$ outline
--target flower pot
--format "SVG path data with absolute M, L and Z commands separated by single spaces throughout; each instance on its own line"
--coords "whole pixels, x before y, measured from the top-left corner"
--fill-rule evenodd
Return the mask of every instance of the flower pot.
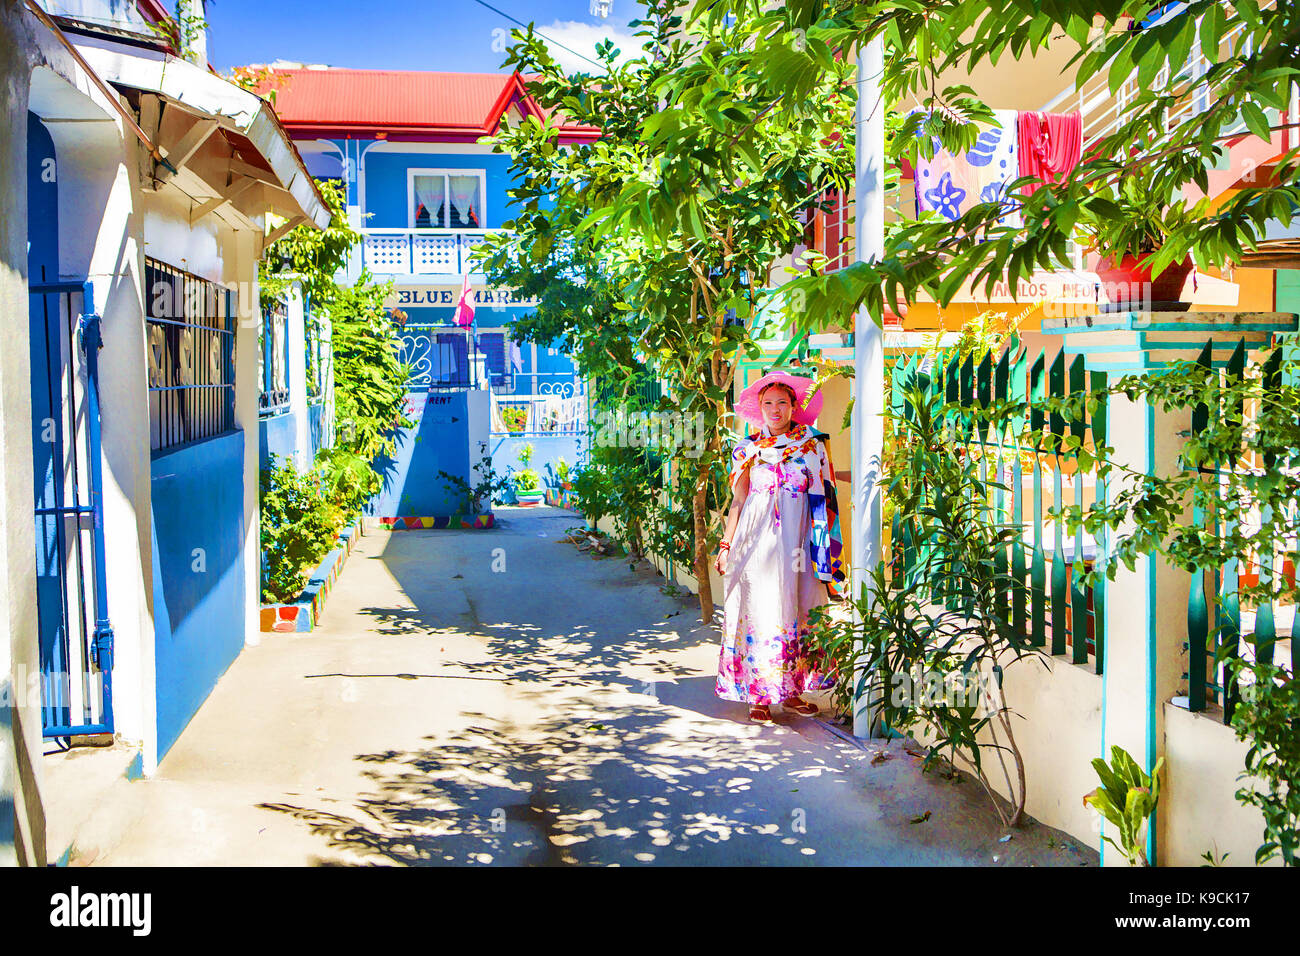
M 1152 303 L 1170 303 L 1179 301 L 1184 284 L 1193 267 L 1190 256 L 1180 262 L 1169 265 L 1158 277 L 1152 278 L 1151 271 L 1144 264 L 1152 254 L 1148 254 L 1140 260 L 1132 255 L 1127 255 L 1117 264 L 1110 259 L 1102 259 L 1097 266 L 1097 275 L 1103 284 L 1108 301 L 1116 305 L 1127 305 L 1135 309 Z
M 519 506 L 535 506 L 540 504 L 544 499 L 544 491 L 540 489 L 529 491 L 515 491 Z
M 565 490 L 572 490 L 572 483 L 568 481 L 561 482 L 561 487 Z

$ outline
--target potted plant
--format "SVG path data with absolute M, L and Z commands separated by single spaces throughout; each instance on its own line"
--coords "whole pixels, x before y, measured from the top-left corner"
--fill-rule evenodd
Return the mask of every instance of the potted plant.
M 570 480 L 570 467 L 563 457 L 560 457 L 556 463 L 555 469 L 556 475 L 560 482 L 562 488 L 566 490 L 572 490 L 572 484 Z
M 531 444 L 526 444 L 519 450 L 518 459 L 522 467 L 513 477 L 516 497 L 520 506 L 534 506 L 540 504 L 544 498 L 544 493 L 541 488 L 538 476 L 529 466 L 533 453 L 533 448 Z
M 1125 306 L 1141 302 L 1174 303 L 1180 299 L 1183 286 L 1193 266 L 1189 255 L 1156 271 L 1154 259 L 1164 246 L 1169 236 L 1194 220 L 1194 210 L 1189 210 L 1179 190 L 1157 186 L 1145 172 L 1124 174 L 1109 202 L 1102 204 L 1102 216 L 1080 227 L 1089 250 L 1100 255 L 1096 271 L 1113 306 Z
M 461 499 L 459 516 L 471 518 L 490 512 L 494 501 L 499 501 L 502 493 L 510 487 L 511 481 L 507 476 L 499 475 L 493 468 L 491 455 L 487 451 L 487 442 L 479 442 L 481 458 L 478 466 L 474 470 L 478 473 L 480 480 L 472 486 L 462 477 L 443 470 L 438 471 L 443 484 Z

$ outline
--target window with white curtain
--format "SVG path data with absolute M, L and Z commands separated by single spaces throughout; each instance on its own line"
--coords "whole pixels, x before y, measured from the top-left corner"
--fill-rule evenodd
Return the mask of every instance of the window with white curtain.
M 482 229 L 485 221 L 483 211 L 485 173 L 480 170 L 412 170 L 410 178 L 411 227 L 421 228 Z

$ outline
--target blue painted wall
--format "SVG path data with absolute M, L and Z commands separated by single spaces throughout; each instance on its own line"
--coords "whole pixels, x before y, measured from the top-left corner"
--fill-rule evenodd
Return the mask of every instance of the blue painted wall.
M 308 404 L 308 431 L 310 446 L 310 456 L 313 461 L 318 452 L 324 448 L 333 446 L 333 436 L 327 427 L 326 412 L 326 406 L 324 402 Z
M 264 470 L 269 469 L 271 455 L 282 456 L 292 459 L 295 451 L 297 422 L 295 414 L 288 412 L 262 417 L 259 421 L 259 467 Z
M 243 647 L 245 621 L 243 489 L 243 432 L 236 431 L 181 447 L 152 459 L 153 577 L 158 756 L 165 754 Z M 196 549 L 202 549 L 202 564 L 197 564 Z
M 44 281 L 58 281 L 58 195 L 54 143 L 47 129 L 35 114 L 27 112 L 28 162 L 27 179 L 28 213 L 28 270 L 29 282 L 41 282 L 44 273 Z
M 537 473 L 542 487 L 559 488 L 559 483 L 554 467 L 562 456 L 572 472 L 585 458 L 585 449 L 588 443 L 587 435 L 551 435 L 512 437 L 494 434 L 490 440 L 494 471 L 505 476 L 522 468 L 518 459 L 519 451 L 525 444 L 532 444 L 533 452 L 529 467 Z M 515 499 L 512 490 L 504 496 L 510 500 Z
M 470 460 L 467 396 L 464 391 L 421 391 L 408 392 L 406 414 L 415 424 L 397 433 L 397 455 L 377 462 L 385 476 L 383 489 L 372 506 L 372 514 L 382 517 L 424 517 L 449 515 L 459 511 L 461 498 L 447 488 L 437 474 L 441 469 L 470 480 Z
M 373 150 L 366 155 L 364 168 L 366 213 L 374 213 L 364 221 L 368 228 L 409 228 L 407 170 L 424 168 L 485 170 L 485 228 L 498 228 L 514 215 L 508 205 L 514 202 L 505 194 L 512 184 L 508 172 L 510 159 L 507 155 L 483 154 L 438 153 L 436 144 L 430 144 L 430 153 L 398 153 Z

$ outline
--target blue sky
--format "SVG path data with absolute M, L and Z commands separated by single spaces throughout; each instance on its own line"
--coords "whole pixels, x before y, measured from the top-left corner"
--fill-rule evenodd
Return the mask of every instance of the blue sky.
M 286 61 L 354 68 L 467 72 L 499 72 L 513 23 L 472 0 L 386 0 L 382 2 L 324 0 L 208 0 L 209 59 L 221 72 L 237 65 Z M 612 0 L 611 14 L 605 21 L 590 12 L 591 0 L 486 0 L 495 8 L 525 23 L 534 22 L 541 33 L 589 57 L 600 38 L 608 34 L 625 53 L 634 50 L 627 22 L 640 16 L 645 8 L 634 0 Z M 593 67 L 554 46 L 551 53 L 569 68 Z

